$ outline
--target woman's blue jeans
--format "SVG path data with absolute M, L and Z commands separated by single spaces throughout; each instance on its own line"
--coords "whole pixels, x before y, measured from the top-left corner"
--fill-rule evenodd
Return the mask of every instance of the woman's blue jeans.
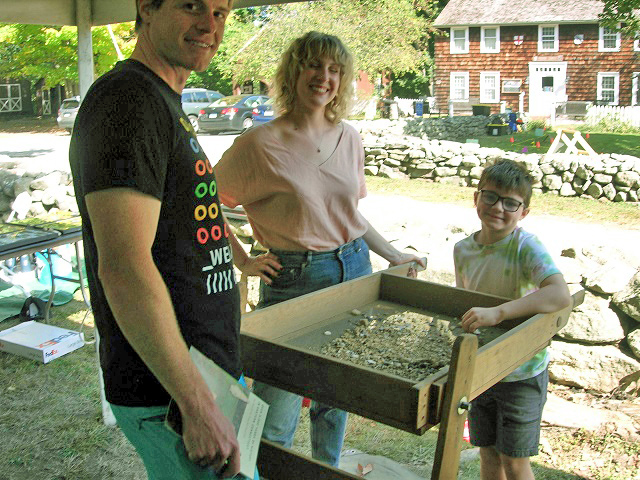
M 372 271 L 367 244 L 360 238 L 329 252 L 293 252 L 273 251 L 283 268 L 270 285 L 260 283 L 260 300 L 257 308 L 262 308 L 324 288 L 371 273 Z M 339 463 L 347 421 L 347 412 L 313 400 L 310 410 L 310 430 L 312 453 L 313 458 L 337 467 Z M 300 413 L 302 398 L 298 395 L 258 382 L 254 382 L 254 392 L 270 405 L 263 433 L 263 438 L 291 448 Z

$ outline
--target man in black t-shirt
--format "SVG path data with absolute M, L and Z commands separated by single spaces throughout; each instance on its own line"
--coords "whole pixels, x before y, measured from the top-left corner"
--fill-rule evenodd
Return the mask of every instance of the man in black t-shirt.
M 225 418 L 188 354 L 191 344 L 237 378 L 241 375 L 239 339 L 240 309 L 226 227 L 217 195 L 217 184 L 210 165 L 181 106 L 180 94 L 191 71 L 206 69 L 222 40 L 224 25 L 233 0 L 136 0 L 138 41 L 132 56 L 95 82 L 81 105 L 70 146 L 70 159 L 77 199 L 83 221 L 83 234 L 92 306 L 100 338 L 100 358 L 105 380 L 105 392 L 119 425 L 142 457 L 150 479 L 200 479 L 229 478 L 237 473 L 240 465 L 238 444 L 232 424 Z M 183 416 L 183 440 L 162 426 L 170 397 L 174 398 Z

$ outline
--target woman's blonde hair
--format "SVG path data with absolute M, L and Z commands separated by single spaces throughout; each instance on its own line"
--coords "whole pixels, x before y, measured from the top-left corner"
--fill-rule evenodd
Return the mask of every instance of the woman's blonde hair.
M 294 40 L 282 56 L 275 75 L 273 90 L 275 106 L 280 115 L 290 113 L 294 108 L 296 101 L 296 84 L 301 72 L 309 63 L 324 57 L 330 58 L 340 66 L 340 83 L 336 97 L 326 106 L 325 117 L 336 124 L 347 116 L 353 94 L 353 57 L 338 37 L 318 32 L 312 31 Z

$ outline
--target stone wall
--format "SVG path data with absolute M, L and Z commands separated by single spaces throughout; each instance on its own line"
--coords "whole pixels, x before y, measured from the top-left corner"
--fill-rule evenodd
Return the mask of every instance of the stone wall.
M 456 116 L 454 117 L 447 117 L 412 120 L 407 121 L 403 131 L 408 135 L 418 137 L 426 137 L 432 139 L 450 139 L 454 138 L 459 139 L 476 138 L 486 135 L 488 125 L 491 117 L 483 116 Z
M 77 213 L 78 209 L 70 174 L 66 172 L 56 171 L 47 174 L 34 172 L 28 172 L 12 166 L 10 162 L 3 162 L 0 172 L 0 216 L 2 221 L 6 221 L 12 210 L 16 210 L 16 217 L 21 218 L 28 216 L 42 215 L 48 212 L 53 213 L 57 210 L 63 210 Z
M 628 155 L 604 154 L 594 157 L 586 155 L 525 153 L 505 152 L 496 148 L 485 148 L 476 143 L 462 143 L 445 140 L 431 139 L 426 135 L 419 137 L 404 133 L 413 129 L 410 123 L 386 122 L 351 122 L 361 131 L 366 155 L 365 168 L 368 175 L 391 177 L 423 178 L 428 180 L 465 186 L 476 186 L 485 165 L 501 158 L 508 158 L 523 163 L 535 180 L 534 191 L 554 193 L 563 196 L 582 196 L 619 202 L 638 202 L 640 195 L 640 158 Z M 451 121 L 460 118 L 479 119 L 487 117 L 454 117 Z M 440 119 L 443 123 L 451 119 Z
M 609 393 L 615 389 L 623 391 L 628 387 L 626 378 L 640 371 L 640 269 L 629 259 L 625 258 L 613 249 L 597 248 L 584 248 L 579 250 L 569 247 L 563 251 L 558 266 L 572 289 L 581 288 L 585 289 L 585 301 L 571 313 L 568 323 L 553 340 L 550 348 L 552 360 L 549 368 L 550 378 L 556 383 Z

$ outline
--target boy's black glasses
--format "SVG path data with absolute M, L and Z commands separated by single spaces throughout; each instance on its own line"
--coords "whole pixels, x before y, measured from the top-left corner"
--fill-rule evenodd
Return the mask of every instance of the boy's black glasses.
M 492 191 L 482 189 L 484 190 L 480 190 L 481 194 L 481 199 L 484 204 L 492 206 L 496 204 L 500 200 L 502 200 L 502 205 L 504 210 L 508 212 L 516 212 L 520 207 L 524 203 L 509 197 L 503 197 Z

